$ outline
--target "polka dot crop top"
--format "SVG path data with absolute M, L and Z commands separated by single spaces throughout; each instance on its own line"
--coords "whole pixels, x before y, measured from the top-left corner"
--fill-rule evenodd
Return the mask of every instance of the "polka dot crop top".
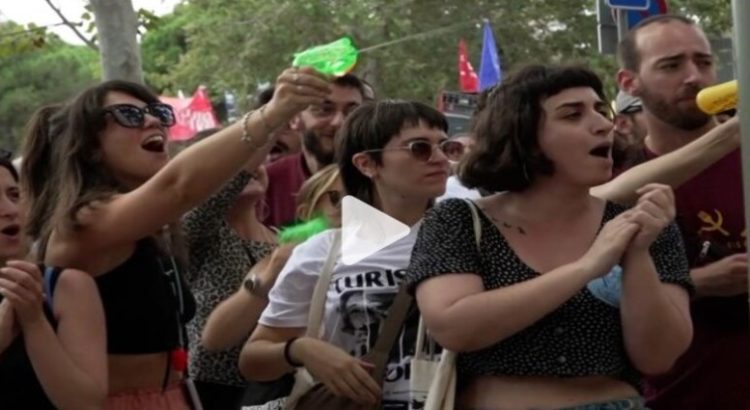
M 459 354 L 457 368 L 460 383 L 464 383 L 479 375 L 541 376 L 574 377 L 601 375 L 615 377 L 639 387 L 641 377 L 630 362 L 624 346 L 619 309 L 595 297 L 588 288 L 584 287 L 568 301 L 534 324 L 510 337 L 485 349 Z M 421 281 L 443 274 L 469 272 L 481 276 L 485 289 L 490 290 L 508 286 L 532 279 L 539 274 L 521 261 L 492 222 L 480 211 L 482 235 L 479 253 L 476 246 L 471 212 L 467 203 L 459 198 L 442 202 L 426 216 L 414 248 L 406 280 L 413 291 Z M 688 264 L 678 228 L 673 223 L 663 231 L 651 247 L 650 251 L 661 282 L 679 284 L 692 293 L 692 285 L 688 273 Z M 608 202 L 605 209 L 602 225 L 628 208 Z

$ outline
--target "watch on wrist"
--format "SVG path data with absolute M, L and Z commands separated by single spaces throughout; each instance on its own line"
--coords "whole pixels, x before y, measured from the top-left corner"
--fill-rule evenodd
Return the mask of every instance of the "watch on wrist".
M 261 282 L 259 277 L 255 274 L 251 274 L 244 279 L 243 284 L 244 289 L 249 293 L 255 296 L 266 296 L 261 294 Z

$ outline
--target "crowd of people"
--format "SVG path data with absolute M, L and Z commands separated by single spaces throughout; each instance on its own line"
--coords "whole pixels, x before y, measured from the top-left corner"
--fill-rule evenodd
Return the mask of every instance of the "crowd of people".
M 112 80 L 88 88 L 64 103 L 41 107 L 28 121 L 18 170 L 7 151 L 0 160 L 0 409 L 313 409 L 299 390 L 304 376 L 354 409 L 421 410 L 430 391 L 417 383 L 413 365 L 423 326 L 436 346 L 427 359 L 438 362 L 441 349 L 456 354 L 455 409 L 750 409 L 750 338 L 747 253 L 741 173 L 739 113 L 713 117 L 697 109 L 696 93 L 717 82 L 709 39 L 692 20 L 673 14 L 646 18 L 623 38 L 618 49 L 617 93 L 612 107 L 601 78 L 584 65 L 524 65 L 480 96 L 468 135 L 452 137 L 444 114 L 421 102 L 379 98 L 371 86 L 353 74 L 329 78 L 310 68 L 287 68 L 239 121 L 220 129 L 205 130 L 177 150 L 170 149 L 168 131 L 176 116 L 147 86 Z M 406 236 L 355 263 L 341 261 L 341 204 L 348 194 L 411 228 Z M 323 220 L 328 228 L 308 238 L 281 240 L 284 227 Z

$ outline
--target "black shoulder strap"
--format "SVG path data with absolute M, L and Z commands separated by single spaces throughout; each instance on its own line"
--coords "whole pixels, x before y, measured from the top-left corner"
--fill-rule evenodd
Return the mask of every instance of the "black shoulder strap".
M 378 381 L 382 381 L 385 374 L 386 367 L 390 353 L 400 333 L 412 304 L 413 299 L 409 294 L 407 290 L 407 286 L 402 284 L 388 312 L 388 315 L 381 327 L 380 334 L 373 348 L 368 355 L 375 366 L 373 377 Z

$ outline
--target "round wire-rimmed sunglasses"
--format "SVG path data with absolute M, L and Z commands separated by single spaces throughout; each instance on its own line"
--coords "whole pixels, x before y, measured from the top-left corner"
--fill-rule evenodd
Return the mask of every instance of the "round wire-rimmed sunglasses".
M 457 161 L 461 159 L 465 150 L 464 144 L 458 141 L 448 139 L 436 144 L 421 140 L 411 141 L 407 145 L 399 147 L 367 150 L 363 151 L 365 153 L 382 152 L 386 151 L 407 150 L 411 155 L 415 159 L 426 162 L 431 159 L 436 148 L 440 150 L 450 161 Z
M 157 118 L 163 127 L 170 127 L 176 123 L 174 111 L 170 105 L 162 103 L 151 103 L 142 108 L 131 104 L 119 104 L 108 106 L 101 110 L 106 114 L 111 114 L 117 123 L 122 126 L 128 128 L 142 128 L 145 122 L 145 115 L 149 114 Z

